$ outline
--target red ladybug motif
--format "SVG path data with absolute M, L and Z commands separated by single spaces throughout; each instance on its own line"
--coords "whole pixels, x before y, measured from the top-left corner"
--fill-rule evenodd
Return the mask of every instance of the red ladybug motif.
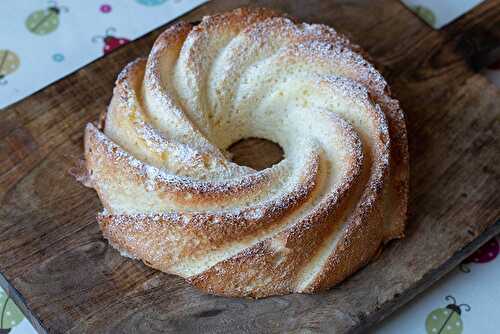
M 101 40 L 104 42 L 103 52 L 105 55 L 108 54 L 114 50 L 130 42 L 130 40 L 126 38 L 118 38 L 111 35 L 113 33 L 117 30 L 111 27 L 106 30 L 106 33 L 104 37 L 102 36 L 94 36 L 92 40 L 94 42 Z
M 500 251 L 500 247 L 498 242 L 495 237 L 494 237 L 484 245 L 480 248 L 468 258 L 467 257 L 466 262 L 481 263 L 486 263 L 491 261 L 495 259 L 498 255 Z
M 493 260 L 497 257 L 500 252 L 500 247 L 499 243 L 495 237 L 489 241 L 481 247 L 474 253 L 465 260 L 460 266 L 460 270 L 466 273 L 470 272 L 470 270 L 466 264 L 471 263 L 485 263 L 489 262 Z

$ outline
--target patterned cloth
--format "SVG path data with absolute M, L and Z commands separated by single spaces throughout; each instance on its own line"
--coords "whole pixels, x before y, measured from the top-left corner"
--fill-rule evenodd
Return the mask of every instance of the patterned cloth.
M 413 11 L 427 23 L 433 27 L 438 29 L 449 23 L 485 0 L 401 0 L 407 7 Z
M 498 314 L 498 300 L 500 300 L 500 272 L 499 239 L 498 235 L 487 243 L 457 268 L 433 286 L 380 324 L 374 332 L 378 334 L 423 333 L 431 334 L 492 333 L 500 333 L 500 319 L 494 316 Z
M 20 100 L 90 62 L 137 38 L 206 1 L 202 0 L 75 0 L 45 1 L 22 0 L 14 2 L 0 1 L 0 16 L 7 16 L 0 21 L 0 31 L 7 32 L 0 34 L 0 108 Z M 499 237 L 491 240 L 461 265 L 430 289 L 374 329 L 376 333 L 422 333 L 433 334 L 496 333 L 500 327 L 497 302 L 500 298 L 500 274 Z M 438 29 L 478 4 L 481 0 L 402 0 L 406 5 L 432 27 Z M 4 291 L 0 289 L 0 333 L 34 334 L 35 330 Z M 500 87 L 500 58 L 484 74 Z
M 132 40 L 137 38 L 196 7 L 208 0 L 60 0 L 56 2 L 52 0 L 18 0 L 16 1 L 0 1 L 0 109 L 20 100 Z

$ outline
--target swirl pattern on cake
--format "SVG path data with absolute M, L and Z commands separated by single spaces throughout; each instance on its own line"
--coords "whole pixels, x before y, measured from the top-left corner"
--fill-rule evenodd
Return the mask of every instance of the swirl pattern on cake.
M 353 273 L 375 256 L 385 241 L 403 236 L 406 217 L 408 190 L 408 158 L 405 119 L 397 101 L 391 98 L 388 86 L 378 71 L 363 58 L 361 49 L 331 28 L 323 25 L 299 23 L 268 9 L 238 9 L 228 13 L 205 17 L 198 25 L 182 22 L 173 25 L 158 37 L 147 59 L 138 59 L 127 66 L 118 77 L 112 100 L 101 124 L 88 124 L 85 130 L 85 162 L 91 187 L 97 191 L 105 210 L 97 217 L 104 236 L 118 250 L 159 270 L 184 277 L 192 285 L 213 294 L 258 297 L 296 292 L 313 292 L 330 288 Z M 232 144 L 247 137 L 260 137 L 279 143 L 284 151 L 284 160 L 260 172 L 233 163 L 225 150 Z

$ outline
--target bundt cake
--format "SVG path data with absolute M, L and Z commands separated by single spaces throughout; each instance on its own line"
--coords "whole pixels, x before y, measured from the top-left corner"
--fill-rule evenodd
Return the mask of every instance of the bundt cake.
M 158 37 L 147 59 L 138 59 L 127 65 L 118 77 L 111 102 L 101 121 L 86 125 L 84 140 L 88 185 L 96 190 L 104 208 L 97 218 L 104 237 L 122 254 L 144 261 L 148 266 L 183 277 L 191 284 L 209 293 L 230 296 L 262 297 L 296 292 L 309 293 L 329 288 L 345 279 L 373 258 L 386 241 L 403 236 L 406 218 L 408 191 L 408 149 L 404 116 L 397 101 L 391 98 L 387 83 L 376 69 L 362 57 L 363 51 L 333 29 L 324 25 L 301 23 L 269 9 L 246 8 L 204 18 L 198 25 L 180 22 L 171 26 Z M 264 138 L 277 143 L 284 149 L 284 160 L 259 172 L 232 162 L 226 150 L 231 144 L 248 137 Z

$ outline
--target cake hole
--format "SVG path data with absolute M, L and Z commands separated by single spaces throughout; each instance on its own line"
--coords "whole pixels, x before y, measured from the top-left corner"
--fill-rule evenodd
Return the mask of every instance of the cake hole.
M 228 149 L 232 156 L 232 161 L 241 166 L 246 166 L 258 170 L 262 170 L 268 168 L 282 160 L 284 156 L 284 152 L 280 145 L 271 141 L 265 139 L 252 137 L 250 138 L 242 139 L 231 145 Z

